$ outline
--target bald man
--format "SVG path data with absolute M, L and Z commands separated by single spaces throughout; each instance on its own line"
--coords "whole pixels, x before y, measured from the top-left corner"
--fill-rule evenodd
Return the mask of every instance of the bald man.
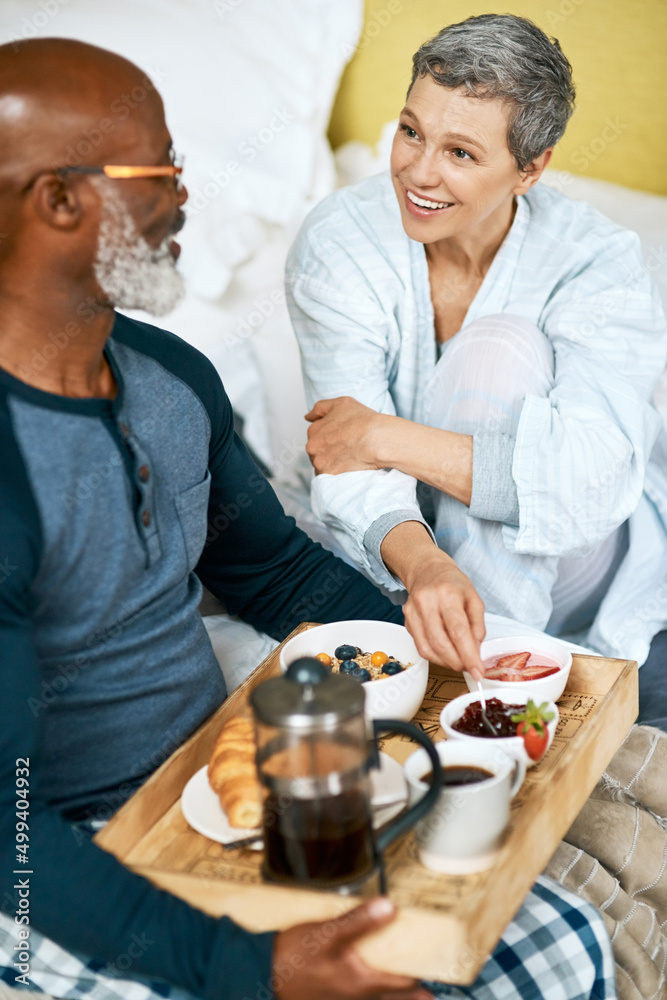
M 228 609 L 279 639 L 303 619 L 379 618 L 401 622 L 401 614 L 358 574 L 310 541 L 283 513 L 270 486 L 233 433 L 232 409 L 216 373 L 203 356 L 165 331 L 116 315 L 114 307 L 140 307 L 161 316 L 182 294 L 175 241 L 186 198 L 158 94 L 138 68 L 111 53 L 72 41 L 36 40 L 0 48 L 0 516 L 0 861 L 4 891 L 0 919 L 0 978 L 26 986 L 45 985 L 57 996 L 148 1000 L 157 996 L 305 1000 L 373 999 L 425 1000 L 430 994 L 409 978 L 372 971 L 354 953 L 353 942 L 394 917 L 389 900 L 377 900 L 334 923 L 298 926 L 279 934 L 250 935 L 228 919 L 214 920 L 132 874 L 84 835 L 143 782 L 156 762 L 181 743 L 225 699 L 225 685 L 197 610 L 202 580 Z M 506 942 L 499 961 L 487 963 L 479 981 L 481 997 L 519 996 L 526 983 L 545 982 L 543 948 L 549 947 L 550 977 L 561 998 L 605 997 L 611 953 L 599 916 L 553 885 L 537 887 L 510 932 L 520 947 L 508 972 Z M 322 587 L 331 596 L 324 609 L 314 596 Z M 565 927 L 568 953 L 557 949 Z M 510 975 L 521 985 L 507 993 Z
M 226 687 L 197 610 L 203 581 L 229 610 L 280 639 L 315 607 L 311 594 L 323 587 L 331 596 L 318 618 L 403 618 L 365 579 L 310 541 L 283 513 L 268 483 L 234 435 L 232 409 L 214 369 L 200 354 L 170 334 L 116 315 L 113 306 L 140 307 L 161 316 L 175 305 L 183 292 L 173 235 L 182 227 L 185 197 L 159 95 L 138 68 L 111 53 L 72 41 L 41 40 L 0 48 L 0 450 L 4 465 L 0 485 L 0 651 L 2 675 L 0 809 L 4 911 L 14 917 L 18 954 L 30 928 L 108 968 L 129 951 L 133 974 L 163 978 L 196 996 L 240 998 L 289 969 L 281 998 L 384 995 L 422 1000 L 429 995 L 410 979 L 368 970 L 350 950 L 354 939 L 392 919 L 391 903 L 381 900 L 343 921 L 317 955 L 293 968 L 306 927 L 279 934 L 250 935 L 228 920 L 215 920 L 158 891 L 73 830 L 107 814 L 142 782 L 166 748 L 178 746 L 223 701 Z M 12 969 L 22 986 L 31 982 L 27 967 Z M 131 166 L 127 171 L 101 170 L 106 164 Z M 29 926 L 22 920 L 29 897 Z

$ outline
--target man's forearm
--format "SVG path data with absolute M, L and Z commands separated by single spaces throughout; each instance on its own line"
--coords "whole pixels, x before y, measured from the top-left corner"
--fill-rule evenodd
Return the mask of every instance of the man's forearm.
M 469 506 L 471 501 L 473 472 L 473 436 L 430 427 L 398 417 L 387 415 L 379 415 L 373 436 L 377 462 L 380 467 L 395 468 L 428 484 Z

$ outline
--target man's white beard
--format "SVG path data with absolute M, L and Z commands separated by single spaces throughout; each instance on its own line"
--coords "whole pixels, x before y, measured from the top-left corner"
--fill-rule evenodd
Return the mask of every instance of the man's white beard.
M 101 177 L 96 185 L 100 194 L 102 207 L 97 253 L 94 265 L 94 273 L 100 288 L 114 306 L 125 309 L 142 309 L 155 316 L 161 316 L 171 311 L 185 295 L 185 284 L 170 250 L 170 237 L 166 237 L 155 250 L 138 233 L 133 219 L 122 199 Z

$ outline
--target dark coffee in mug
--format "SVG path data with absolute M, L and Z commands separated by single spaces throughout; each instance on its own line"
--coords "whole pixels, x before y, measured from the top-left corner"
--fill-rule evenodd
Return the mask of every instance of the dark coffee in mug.
M 481 767 L 474 765 L 449 765 L 441 767 L 442 775 L 442 784 L 449 786 L 457 786 L 471 784 L 486 780 L 495 776 L 493 773 Z M 425 782 L 430 781 L 431 773 L 430 768 L 426 773 L 421 776 L 419 780 Z
M 312 799 L 299 799 L 269 794 L 264 807 L 264 874 L 268 880 L 288 883 L 311 883 L 326 887 L 340 886 L 363 878 L 375 868 L 371 816 L 367 798 L 360 789 L 352 789 L 338 795 Z

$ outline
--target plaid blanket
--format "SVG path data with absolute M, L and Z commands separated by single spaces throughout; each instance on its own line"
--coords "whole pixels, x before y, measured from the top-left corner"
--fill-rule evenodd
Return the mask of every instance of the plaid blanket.
M 425 984 L 437 998 L 485 1000 L 616 1000 L 612 950 L 602 918 L 594 907 L 549 879 L 541 877 L 537 882 L 473 985 L 466 988 L 437 983 Z M 126 978 L 120 970 L 130 967 L 119 959 L 113 967 L 65 951 L 31 928 L 30 988 L 64 1000 L 196 1000 L 189 993 L 163 982 L 136 977 Z M 18 998 L 18 992 L 8 988 L 15 985 L 16 970 L 12 966 L 16 941 L 14 922 L 0 913 L 0 1000 L 6 995 Z

